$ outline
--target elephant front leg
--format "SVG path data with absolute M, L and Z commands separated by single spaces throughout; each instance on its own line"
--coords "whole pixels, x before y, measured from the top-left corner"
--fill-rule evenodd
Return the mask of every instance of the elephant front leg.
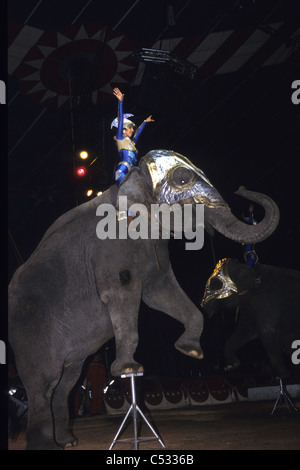
M 165 275 L 148 282 L 143 291 L 143 300 L 149 307 L 163 312 L 182 323 L 185 329 L 183 333 L 175 343 L 175 348 L 184 354 L 199 359 L 203 359 L 203 352 L 200 343 L 200 339 L 203 328 L 203 315 L 192 302 L 181 288 L 176 279 L 171 268 Z
M 124 374 L 135 373 L 141 373 L 144 371 L 143 366 L 135 361 L 133 357 L 137 347 L 139 338 L 138 333 L 138 318 L 141 295 L 141 288 L 128 290 L 120 288 L 118 291 L 107 290 L 101 292 L 100 298 L 105 304 L 112 322 L 114 331 L 116 348 L 116 358 L 111 367 L 111 374 L 116 377 Z
M 257 334 L 253 326 L 247 322 L 242 314 L 241 315 L 239 322 L 234 332 L 226 342 L 224 351 L 225 357 L 225 371 L 228 371 L 236 369 L 241 365 L 241 363 L 236 354 L 239 349 L 249 342 L 257 338 Z

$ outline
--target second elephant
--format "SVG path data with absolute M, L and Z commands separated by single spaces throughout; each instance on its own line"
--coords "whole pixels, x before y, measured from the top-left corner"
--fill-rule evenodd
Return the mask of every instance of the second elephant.
M 228 311 L 239 307 L 239 319 L 237 327 L 225 344 L 225 352 L 226 370 L 237 368 L 241 364 L 236 354 L 240 348 L 254 339 L 259 338 L 269 358 L 273 369 L 280 377 L 284 378 L 290 375 L 290 367 L 285 363 L 284 353 L 291 358 L 293 352 L 292 345 L 295 340 L 300 340 L 300 272 L 291 269 L 259 264 L 251 267 L 234 259 L 226 258 L 218 262 L 213 273 L 207 281 L 204 295 L 201 304 L 207 313 L 209 317 L 222 310 Z M 292 366 L 290 358 L 288 365 Z

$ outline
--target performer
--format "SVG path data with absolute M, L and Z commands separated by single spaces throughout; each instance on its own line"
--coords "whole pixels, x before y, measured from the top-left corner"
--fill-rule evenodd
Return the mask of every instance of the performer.
M 258 257 L 253 244 L 242 244 L 243 248 L 243 253 L 244 259 L 246 264 L 253 267 L 258 261 Z M 244 221 L 250 225 L 256 225 L 256 221 L 254 220 L 253 213 L 253 205 L 251 204 L 249 208 L 249 215 L 250 216 L 246 217 L 243 216 Z
M 117 142 L 117 146 L 120 156 L 120 161 L 116 168 L 115 177 L 115 181 L 119 186 L 120 183 L 133 166 L 135 166 L 137 162 L 138 152 L 136 148 L 136 144 L 141 133 L 148 122 L 154 122 L 151 115 L 145 120 L 137 130 L 135 130 L 136 127 L 134 123 L 127 118 L 133 116 L 133 114 L 123 114 L 123 105 L 124 95 L 118 88 L 114 88 L 113 93 L 119 101 L 118 106 L 118 117 L 112 122 L 111 127 L 117 127 L 117 134 L 115 138 Z

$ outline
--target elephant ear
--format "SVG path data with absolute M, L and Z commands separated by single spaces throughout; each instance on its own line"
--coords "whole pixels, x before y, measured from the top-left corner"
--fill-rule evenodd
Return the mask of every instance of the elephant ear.
M 119 189 L 118 197 L 123 196 L 127 196 L 127 201 L 128 207 L 133 204 L 137 203 L 145 205 L 150 213 L 151 208 L 151 204 L 154 203 L 153 191 L 152 186 L 149 181 L 139 167 L 133 167 L 130 172 L 123 181 Z
M 253 268 L 234 259 L 230 259 L 228 266 L 228 272 L 230 277 L 237 287 L 239 292 L 251 289 L 255 286 L 255 282 L 256 274 Z

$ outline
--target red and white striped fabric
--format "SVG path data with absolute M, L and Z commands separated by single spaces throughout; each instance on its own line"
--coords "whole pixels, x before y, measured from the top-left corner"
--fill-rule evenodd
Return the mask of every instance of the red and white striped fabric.
M 259 67 L 281 64 L 290 56 L 291 50 L 284 42 L 277 39 L 286 37 L 295 38 L 300 31 L 296 20 L 287 22 L 280 22 L 269 25 L 268 32 L 258 29 L 242 29 L 212 32 L 206 35 L 165 39 L 151 44 L 136 44 L 122 33 L 97 23 L 74 24 L 55 32 L 47 32 L 27 24 L 23 25 L 16 22 L 9 22 L 8 74 L 18 76 L 21 90 L 32 98 L 45 106 L 58 108 L 68 106 L 70 90 L 68 80 L 68 66 L 74 60 L 91 60 L 98 50 L 100 43 L 102 48 L 101 57 L 92 90 L 92 101 L 97 104 L 110 97 L 114 86 L 125 87 L 130 84 L 138 85 L 142 78 L 144 67 L 133 59 L 132 53 L 140 47 L 168 50 L 198 67 L 196 78 L 207 77 L 218 74 L 224 74 L 244 70 L 250 71 Z

